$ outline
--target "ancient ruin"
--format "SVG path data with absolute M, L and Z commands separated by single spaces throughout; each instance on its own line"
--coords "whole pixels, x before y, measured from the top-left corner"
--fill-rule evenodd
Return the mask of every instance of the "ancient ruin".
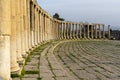
M 35 0 L 0 0 L 0 80 L 10 80 L 11 78 L 10 76 L 12 72 L 20 71 L 20 67 L 18 63 L 25 60 L 25 58 L 29 53 L 29 52 L 35 48 L 39 45 L 43 43 L 47 42 L 51 40 L 66 40 L 64 39 L 82 40 L 101 39 L 101 40 L 110 38 L 110 26 L 108 26 L 108 37 L 105 37 L 105 33 L 104 24 L 94 23 L 81 23 L 77 22 L 61 21 L 54 19 L 51 15 L 41 8 Z

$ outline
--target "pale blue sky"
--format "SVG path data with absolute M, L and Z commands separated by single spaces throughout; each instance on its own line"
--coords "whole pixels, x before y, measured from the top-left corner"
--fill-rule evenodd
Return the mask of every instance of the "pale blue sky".
M 120 0 L 38 0 L 39 3 L 41 7 L 45 10 L 50 14 L 53 15 L 55 13 L 59 13 L 60 17 L 64 18 L 66 21 L 81 22 L 85 22 L 98 23 L 102 23 L 108 25 L 109 23 L 112 27 L 113 25 L 112 29 L 120 29 Z

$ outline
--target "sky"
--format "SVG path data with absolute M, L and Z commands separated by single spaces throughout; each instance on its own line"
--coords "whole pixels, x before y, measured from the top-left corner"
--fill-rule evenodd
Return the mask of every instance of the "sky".
M 58 13 L 59 14 L 61 18 L 63 18 L 67 21 L 78 22 L 82 22 L 97 23 L 101 23 L 107 25 L 105 26 L 110 25 L 111 25 L 111 29 L 115 29 L 117 30 L 119 29 L 120 31 L 120 0 L 37 0 L 41 7 L 51 15 L 51 16 L 55 14 L 56 13 Z

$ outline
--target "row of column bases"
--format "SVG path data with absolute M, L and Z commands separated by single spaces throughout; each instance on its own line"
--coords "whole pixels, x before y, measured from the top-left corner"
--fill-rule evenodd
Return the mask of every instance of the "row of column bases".
M 104 25 L 103 24 L 99 24 L 81 23 L 77 23 L 62 21 L 57 20 L 53 18 L 38 5 L 35 0 L 1 0 L 0 3 L 0 45 L 0 80 L 10 80 L 11 71 L 12 72 L 14 72 L 20 70 L 19 63 L 19 62 L 24 60 L 23 56 L 26 56 L 28 52 L 34 48 L 38 45 L 41 44 L 46 41 L 58 39 L 81 39 L 97 39 L 106 38 L 105 35 Z M 108 26 L 108 38 L 110 38 L 110 26 Z

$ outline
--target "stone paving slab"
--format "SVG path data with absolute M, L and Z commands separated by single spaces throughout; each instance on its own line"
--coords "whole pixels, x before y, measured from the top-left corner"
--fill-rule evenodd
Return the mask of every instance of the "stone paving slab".
M 120 47 L 117 46 L 120 45 L 120 42 L 116 41 L 60 41 L 62 42 L 57 41 L 53 43 L 48 45 L 44 48 L 43 48 L 41 53 L 38 55 L 37 51 L 36 53 L 35 51 L 36 55 L 32 55 L 30 58 L 30 62 L 27 62 L 27 65 L 25 66 L 25 70 L 30 71 L 39 70 L 40 74 L 25 74 L 23 78 L 23 80 L 39 80 L 36 78 L 41 78 L 41 80 L 120 80 Z M 15 80 L 19 80 L 17 79 L 12 79 Z
M 77 42 L 67 42 L 59 45 L 54 51 L 56 58 L 65 70 L 69 73 L 71 73 L 71 77 L 72 76 L 77 80 L 120 80 L 120 75 L 119 77 L 120 71 L 120 63 L 119 65 L 120 59 L 120 48 L 116 47 L 116 45 L 120 45 L 120 42 L 118 41 L 86 41 L 79 41 Z

